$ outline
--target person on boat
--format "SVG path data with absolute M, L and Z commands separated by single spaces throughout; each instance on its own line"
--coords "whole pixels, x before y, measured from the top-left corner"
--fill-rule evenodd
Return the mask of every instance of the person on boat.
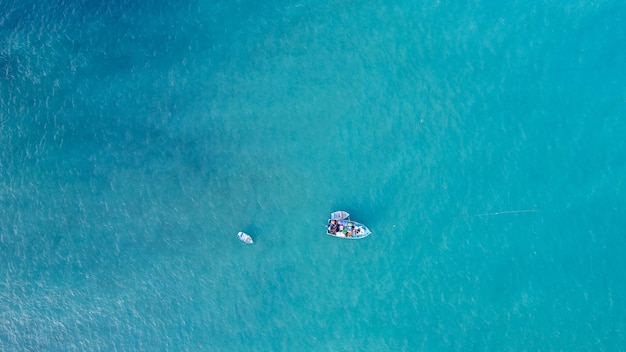
M 339 226 L 336 220 L 331 220 L 330 224 L 328 228 L 329 233 L 334 235 L 335 234 L 337 233 Z

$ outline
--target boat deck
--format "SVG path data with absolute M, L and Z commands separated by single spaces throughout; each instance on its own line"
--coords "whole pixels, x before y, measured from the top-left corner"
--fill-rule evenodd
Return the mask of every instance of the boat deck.
M 335 220 L 329 219 L 327 226 L 327 234 L 331 236 L 350 239 L 359 239 L 363 238 L 367 236 L 371 233 L 369 229 L 364 225 L 354 221 L 348 220 Z

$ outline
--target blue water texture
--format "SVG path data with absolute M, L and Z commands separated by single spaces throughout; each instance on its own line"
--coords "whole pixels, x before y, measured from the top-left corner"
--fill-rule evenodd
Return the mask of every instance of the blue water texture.
M 5 0 L 0 3 L 0 351 L 626 351 L 626 2 L 615 0 L 568 1 L 286 1 L 167 1 Z M 371 236 L 355 242 L 325 235 L 325 222 L 334 210 L 345 210 L 372 230 Z M 237 240 L 237 231 L 249 232 L 256 242 L 249 246 Z

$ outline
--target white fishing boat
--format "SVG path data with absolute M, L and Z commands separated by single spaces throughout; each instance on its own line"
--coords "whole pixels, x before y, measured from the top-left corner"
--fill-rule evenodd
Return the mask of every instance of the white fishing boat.
M 243 242 L 247 244 L 253 244 L 254 242 L 251 236 L 250 236 L 244 232 L 238 232 L 237 237 Z
M 371 231 L 364 225 L 358 222 L 350 220 L 348 212 L 342 211 L 332 212 L 327 224 L 327 235 L 348 239 L 361 239 L 366 237 L 371 234 Z

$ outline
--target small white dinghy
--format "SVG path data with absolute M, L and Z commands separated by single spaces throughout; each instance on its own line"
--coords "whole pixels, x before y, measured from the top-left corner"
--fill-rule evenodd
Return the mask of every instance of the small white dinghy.
M 331 220 L 343 220 L 349 218 L 350 214 L 348 212 L 344 211 L 336 211 L 331 214 Z
M 250 236 L 244 232 L 238 232 L 237 237 L 243 242 L 247 244 L 253 244 L 254 242 L 251 236 Z

